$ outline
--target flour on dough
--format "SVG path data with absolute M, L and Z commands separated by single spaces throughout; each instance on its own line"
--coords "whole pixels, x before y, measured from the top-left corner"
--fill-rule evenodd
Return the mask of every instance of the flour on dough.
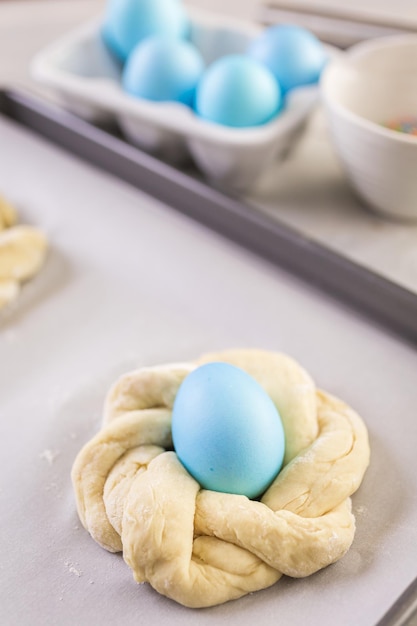
M 222 603 L 273 585 L 282 576 L 305 577 L 340 559 L 348 550 L 354 538 L 355 524 L 350 497 L 359 487 L 369 462 L 370 453 L 366 428 L 361 418 L 342 401 L 317 388 L 307 372 L 287 355 L 255 350 L 233 350 L 206 355 L 193 362 L 140 369 L 122 376 L 113 386 L 107 397 L 103 427 L 81 450 L 73 466 L 72 477 L 79 516 L 84 526 L 98 543 L 111 552 L 121 551 L 137 582 L 148 582 L 160 593 L 188 607 L 206 607 Z M 181 464 L 172 448 L 171 433 L 171 411 L 178 388 L 187 374 L 199 365 L 211 361 L 224 361 L 244 369 L 263 386 L 279 410 L 286 435 L 287 449 L 284 467 L 258 502 L 243 496 L 204 490 Z

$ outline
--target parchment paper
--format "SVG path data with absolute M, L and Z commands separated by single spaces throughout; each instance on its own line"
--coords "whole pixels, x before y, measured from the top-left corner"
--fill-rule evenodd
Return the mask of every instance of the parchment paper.
M 417 418 L 417 355 L 414 349 L 288 275 L 127 186 L 106 176 L 0 117 L 0 191 L 19 207 L 22 220 L 45 229 L 53 245 L 44 272 L 26 287 L 18 304 L 0 318 L 0 445 L 2 468 L 0 477 L 1 519 L 0 599 L 2 625 L 30 625 L 154 624 L 165 625 L 278 624 L 370 625 L 376 622 L 417 574 Z M 69 474 L 76 452 L 98 429 L 104 394 L 117 375 L 139 365 L 193 358 L 203 351 L 242 346 L 284 351 L 301 361 L 322 388 L 347 400 L 364 418 L 371 434 L 372 461 L 360 491 L 353 497 L 358 529 L 354 545 L 344 560 L 309 578 L 298 580 L 284 579 L 269 589 L 213 609 L 192 611 L 158 595 L 147 584 L 137 586 L 121 557 L 103 551 L 85 532 L 77 519 Z

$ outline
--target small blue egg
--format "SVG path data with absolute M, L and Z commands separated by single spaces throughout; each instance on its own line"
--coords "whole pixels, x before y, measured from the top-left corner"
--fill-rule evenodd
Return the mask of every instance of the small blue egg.
M 129 55 L 139 42 L 150 36 L 159 35 L 180 38 L 185 36 L 188 30 L 188 21 L 185 10 L 179 0 L 108 0 L 102 30 L 103 39 L 110 49 L 120 61 L 125 62 Z
M 279 25 L 268 28 L 249 45 L 248 54 L 254 59 L 268 67 L 277 79 L 284 92 L 296 87 L 313 84 L 318 81 L 327 60 L 327 54 L 322 44 L 314 34 L 303 28 L 291 25 Z
M 206 489 L 223 492 L 244 495 L 250 498 L 255 498 L 265 491 L 281 469 L 285 448 L 285 438 L 282 422 L 274 403 L 262 387 L 247 372 L 229 364 L 216 362 L 204 365 L 191 372 L 184 380 L 177 393 L 172 412 L 172 433 L 174 448 L 179 459 L 190 474 Z
M 193 103 L 197 84 L 204 70 L 204 62 L 201 55 L 195 46 L 185 41 L 160 37 L 151 37 L 138 45 L 129 57 L 122 76 L 122 85 L 129 94 L 154 101 L 176 101 L 191 106 Z
M 262 125 L 268 122 L 279 112 L 281 104 L 281 95 L 279 86 L 271 73 L 266 67 L 254 60 L 243 55 L 231 55 L 220 58 L 211 65 L 204 74 L 197 88 L 196 101 L 196 112 L 204 119 L 220 124 L 233 127 L 246 127 Z

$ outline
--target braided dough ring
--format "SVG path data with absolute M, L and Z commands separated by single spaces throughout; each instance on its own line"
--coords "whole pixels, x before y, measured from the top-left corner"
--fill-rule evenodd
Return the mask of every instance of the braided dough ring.
M 317 389 L 309 376 L 295 361 L 284 355 L 254 350 L 236 350 L 206 355 L 195 362 L 140 369 L 121 377 L 110 390 L 106 402 L 103 428 L 80 452 L 73 466 L 72 476 L 80 520 L 95 540 L 110 552 L 121 551 L 137 582 L 148 582 L 160 593 L 190 607 L 204 607 L 219 604 L 274 584 L 281 576 L 304 577 L 336 561 L 344 555 L 353 541 L 355 526 L 350 497 L 359 486 L 369 461 L 367 430 L 358 415 L 342 402 Z M 277 406 L 283 421 L 287 444 L 283 469 L 259 501 L 253 501 L 243 496 L 205 490 L 189 475 L 172 450 L 170 423 L 172 405 L 183 378 L 198 365 L 211 361 L 224 361 L 243 368 L 262 385 Z
M 47 246 L 47 242 L 43 233 L 34 227 L 16 224 L 17 220 L 16 212 L 10 204 L 0 197 L 0 309 L 9 304 L 17 298 L 20 292 L 20 283 L 32 278 L 41 268 L 45 259 Z

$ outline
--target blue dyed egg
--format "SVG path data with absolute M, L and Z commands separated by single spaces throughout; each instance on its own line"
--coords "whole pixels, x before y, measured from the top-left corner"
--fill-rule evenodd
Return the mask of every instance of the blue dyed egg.
M 188 42 L 169 38 L 153 37 L 146 40 L 137 46 L 129 57 L 123 73 L 122 82 L 124 89 L 131 95 L 155 101 L 177 101 L 190 106 L 193 104 L 196 86 L 204 70 L 204 63 L 201 55 L 195 46 Z
M 244 55 L 230 55 L 215 61 L 206 71 L 201 80 L 197 89 L 196 100 L 196 112 L 203 118 L 216 123 L 233 127 L 246 127 L 262 125 L 268 122 L 279 112 L 281 104 L 281 95 L 279 86 L 271 73 L 266 67 L 254 60 Z
M 179 459 L 191 475 L 206 489 L 223 492 L 244 495 L 254 499 L 266 490 L 278 473 L 282 465 L 285 448 L 285 438 L 282 423 L 276 407 L 266 392 L 253 378 L 240 368 L 224 363 L 209 363 L 196 369 L 185 378 L 177 394 L 172 411 L 172 435 L 175 450 Z
M 254 59 L 268 67 L 275 76 L 284 92 L 296 87 L 317 83 L 327 60 L 327 54 L 322 44 L 313 33 L 301 27 L 290 25 L 278 25 L 267 29 L 250 44 L 248 54 Z
M 185 36 L 188 30 L 188 21 L 185 10 L 179 0 L 108 0 L 102 30 L 103 39 L 110 49 L 123 63 L 138 43 L 150 36 L 158 35 L 177 38 Z

